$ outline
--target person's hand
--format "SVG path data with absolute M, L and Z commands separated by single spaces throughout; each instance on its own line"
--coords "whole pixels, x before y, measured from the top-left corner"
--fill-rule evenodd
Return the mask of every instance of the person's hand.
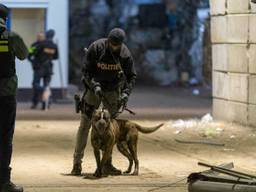
M 102 97 L 103 93 L 102 95 L 102 90 L 100 86 L 95 86 L 94 89 L 95 96 L 96 94 L 98 97 Z

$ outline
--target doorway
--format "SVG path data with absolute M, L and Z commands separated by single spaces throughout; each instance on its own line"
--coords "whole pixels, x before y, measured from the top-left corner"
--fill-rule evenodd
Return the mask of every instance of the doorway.
M 30 46 L 36 39 L 36 34 L 39 32 L 45 32 L 46 26 L 46 9 L 42 8 L 15 8 L 11 10 L 9 25 L 11 30 L 12 31 L 16 32 L 21 36 L 22 36 L 24 41 L 27 46 Z

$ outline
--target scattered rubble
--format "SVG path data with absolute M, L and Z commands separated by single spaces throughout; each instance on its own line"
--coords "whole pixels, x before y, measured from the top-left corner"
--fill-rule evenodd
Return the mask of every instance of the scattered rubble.
M 235 151 L 235 149 L 229 148 L 224 148 L 223 151 L 227 152 L 231 152 Z
M 217 138 L 223 134 L 225 130 L 225 128 L 224 124 L 220 122 L 214 121 L 212 116 L 210 115 L 212 114 L 207 114 L 202 117 L 203 118 L 198 119 L 194 119 L 184 120 L 180 119 L 175 121 L 170 121 L 165 124 L 166 129 L 173 129 L 173 134 L 176 135 L 186 135 L 186 131 L 187 132 L 191 133 L 200 137 L 199 141 L 201 142 L 205 142 L 206 141 L 211 143 L 212 142 L 217 142 L 210 139 Z M 186 137 L 186 141 L 191 141 L 187 139 Z M 236 138 L 233 135 L 232 138 Z
M 232 135 L 231 134 L 230 139 L 233 139 L 237 137 L 234 135 Z
M 201 118 L 201 123 L 209 123 L 213 121 L 213 118 L 209 113 L 207 114 Z

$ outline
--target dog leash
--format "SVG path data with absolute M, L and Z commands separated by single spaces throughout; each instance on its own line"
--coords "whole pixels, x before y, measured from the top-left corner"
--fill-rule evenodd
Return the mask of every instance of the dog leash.
M 126 104 L 123 104 L 122 107 L 121 111 L 117 112 L 120 114 L 124 111 L 128 111 L 130 114 L 135 115 L 136 115 L 136 113 L 129 109 L 128 109 Z
M 116 112 L 114 115 L 114 116 L 118 116 L 120 114 L 124 112 L 122 111 L 128 111 L 130 114 L 135 115 L 137 114 L 131 110 L 127 108 L 126 104 L 123 104 L 122 107 L 121 111 Z M 100 96 L 103 98 L 101 98 L 105 103 L 106 101 L 106 103 L 110 108 L 111 105 L 107 99 L 104 95 Z

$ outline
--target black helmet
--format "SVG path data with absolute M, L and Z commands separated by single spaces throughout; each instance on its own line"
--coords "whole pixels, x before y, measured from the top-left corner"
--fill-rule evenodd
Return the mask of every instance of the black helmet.
M 46 33 L 46 38 L 49 39 L 53 39 L 54 35 L 55 35 L 55 31 L 53 29 L 49 29 Z
M 119 45 L 123 43 L 124 40 L 126 35 L 125 34 L 124 30 L 123 30 L 120 28 L 115 28 L 111 30 L 108 36 L 108 40 L 112 43 L 111 44 L 115 45 Z
M 6 19 L 8 15 L 9 11 L 8 7 L 7 7 L 4 5 L 0 3 L 0 18 Z

